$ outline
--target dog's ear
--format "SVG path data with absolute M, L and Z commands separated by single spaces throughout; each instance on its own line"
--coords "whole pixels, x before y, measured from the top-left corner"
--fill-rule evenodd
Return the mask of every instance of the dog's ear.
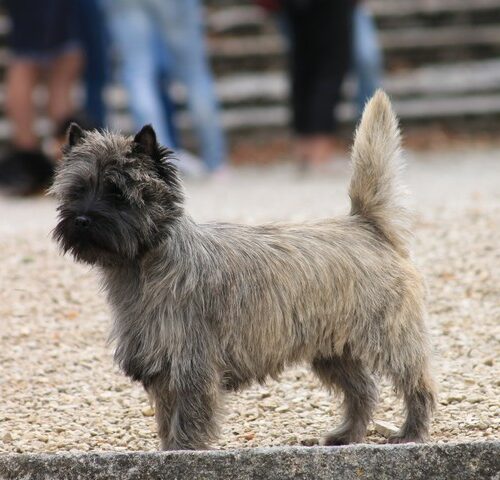
M 156 134 L 152 126 L 149 124 L 146 125 L 135 135 L 134 140 L 135 143 L 141 146 L 142 150 L 149 156 L 154 158 L 158 150 L 158 145 L 157 141 Z
M 158 144 L 155 131 L 151 125 L 145 125 L 136 135 L 134 138 L 134 142 L 140 147 L 142 152 L 146 153 L 149 157 L 153 159 L 156 172 L 168 185 L 177 185 L 177 175 L 176 170 L 172 163 L 168 159 L 172 152 L 167 148 Z
M 80 144 L 85 134 L 84 130 L 76 123 L 72 122 L 69 127 L 67 132 L 68 146 L 70 148 L 75 147 L 73 146 Z

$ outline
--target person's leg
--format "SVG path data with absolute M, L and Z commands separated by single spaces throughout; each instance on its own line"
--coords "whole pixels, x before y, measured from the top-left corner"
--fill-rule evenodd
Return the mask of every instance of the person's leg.
M 82 45 L 85 53 L 85 69 L 84 73 L 85 89 L 85 112 L 89 119 L 96 127 L 101 128 L 105 126 L 106 122 L 106 107 L 103 96 L 103 92 L 106 84 L 109 70 L 108 45 L 108 37 L 103 12 L 97 0 L 78 0 L 78 10 L 80 17 L 80 21 Z
M 372 16 L 365 6 L 359 4 L 354 8 L 353 17 L 353 71 L 358 83 L 358 88 L 356 96 L 357 114 L 361 116 L 366 101 L 371 98 L 376 90 L 381 85 L 382 69 L 382 55 L 377 36 L 376 27 Z
M 308 3 L 300 3 L 289 0 L 285 4 L 291 34 L 290 55 L 292 94 L 293 127 L 295 132 L 300 138 L 304 151 L 302 159 L 311 164 L 321 164 L 331 159 L 334 149 L 334 144 L 332 136 L 335 126 L 334 110 L 340 99 L 340 89 L 349 66 L 352 17 L 351 3 L 346 0 L 339 0 L 335 2 L 324 0 Z
M 164 44 L 163 37 L 158 31 L 155 40 L 155 53 L 158 58 L 158 68 L 157 79 L 161 102 L 163 108 L 165 119 L 171 140 L 171 148 L 176 149 L 180 148 L 179 134 L 175 124 L 175 113 L 176 107 L 170 96 L 169 88 L 172 80 L 172 58 Z
M 35 128 L 36 109 L 33 100 L 33 95 L 40 72 L 40 66 L 33 61 L 17 59 L 12 61 L 7 71 L 6 86 L 6 102 L 7 116 L 10 122 L 12 130 L 11 141 L 11 147 L 2 158 L 0 162 L 0 188 L 11 194 L 24 196 L 38 193 L 47 187 L 51 182 L 54 169 L 52 161 L 40 150 L 40 143 Z
M 335 148 L 335 143 L 333 135 L 325 133 L 326 134 L 311 135 L 309 138 L 309 148 L 308 152 L 310 165 L 320 166 L 332 161 L 334 156 Z
M 158 142 L 170 147 L 172 143 L 164 116 L 158 85 L 157 57 L 154 46 L 155 26 L 150 13 L 142 4 L 122 4 L 118 1 L 112 1 L 105 3 L 111 36 L 121 62 L 121 73 L 128 95 L 130 107 L 134 120 L 135 128 L 139 129 L 146 124 L 152 124 L 157 134 Z
M 48 114 L 56 126 L 75 113 L 76 108 L 73 99 L 74 89 L 79 78 L 83 67 L 83 54 L 78 48 L 59 55 L 49 65 L 47 86 L 49 94 L 48 105 Z
M 167 46 L 172 54 L 173 62 L 173 73 L 186 87 L 188 105 L 193 123 L 200 142 L 201 155 L 208 169 L 214 171 L 222 167 L 225 163 L 227 154 L 225 140 L 220 123 L 219 112 L 212 78 L 206 55 L 202 26 L 202 11 L 198 0 L 185 0 L 181 3 L 174 0 L 155 0 L 156 10 L 161 23 Z
M 11 123 L 12 129 L 12 143 L 15 148 L 25 150 L 33 150 L 38 148 L 38 138 L 34 129 L 35 111 L 35 107 L 33 101 L 33 92 L 36 86 L 39 74 L 39 68 L 35 63 L 23 60 L 13 60 L 7 71 L 6 84 L 6 105 L 8 117 Z
M 310 69 L 312 79 L 310 83 L 309 102 L 305 113 L 307 123 L 306 128 L 308 133 L 314 135 L 325 135 L 332 134 L 336 127 L 335 109 L 341 99 L 341 88 L 349 68 L 351 56 L 352 20 L 352 5 L 350 0 L 337 0 L 333 2 L 326 0 L 315 0 L 310 7 L 308 38 L 309 49 L 314 51 L 313 63 Z
M 311 152 L 311 139 L 306 130 L 306 111 L 309 99 L 312 64 L 312 56 L 307 53 L 308 23 L 305 18 L 305 7 L 299 8 L 298 4 L 289 0 L 284 3 L 281 25 L 286 25 L 286 43 L 288 55 L 287 62 L 290 90 L 291 127 L 295 135 L 295 151 L 301 166 L 306 168 L 310 162 Z
M 14 194 L 25 195 L 35 193 L 49 185 L 52 179 L 54 168 L 52 160 L 41 150 L 35 127 L 36 110 L 33 101 L 33 94 L 40 72 L 53 61 L 53 70 L 59 71 L 56 82 L 51 78 L 50 93 L 56 90 L 56 95 L 51 95 L 49 108 L 52 117 L 60 118 L 64 116 L 69 105 L 69 91 L 74 82 L 75 55 L 65 53 L 75 52 L 78 42 L 73 28 L 72 3 L 65 0 L 47 0 L 40 2 L 33 0 L 6 0 L 6 5 L 12 27 L 9 37 L 9 45 L 13 59 L 7 75 L 7 111 L 13 129 L 12 150 L 7 152 L 1 163 L 0 174 L 0 184 Z

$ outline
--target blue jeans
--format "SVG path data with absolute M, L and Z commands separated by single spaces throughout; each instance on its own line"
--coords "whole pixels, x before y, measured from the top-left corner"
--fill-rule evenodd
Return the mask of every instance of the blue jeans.
M 226 148 L 224 136 L 220 125 L 218 108 L 210 69 L 207 61 L 202 23 L 202 13 L 199 0 L 104 0 L 108 15 L 110 28 L 116 48 L 121 57 L 123 80 L 128 91 L 131 109 L 137 128 L 148 123 L 153 124 L 160 142 L 168 146 L 173 144 L 165 114 L 158 81 L 158 72 L 162 70 L 164 59 L 160 58 L 157 47 L 158 35 L 162 38 L 164 47 L 168 53 L 172 77 L 184 85 L 187 95 L 187 101 L 193 124 L 200 143 L 201 156 L 209 170 L 215 170 L 226 161 Z
M 163 112 L 167 126 L 170 140 L 169 146 L 175 150 L 180 148 L 179 133 L 175 125 L 175 118 L 176 106 L 171 98 L 169 94 L 169 90 L 172 80 L 171 68 L 172 60 L 169 56 L 168 52 L 164 47 L 163 39 L 161 35 L 157 35 L 156 44 L 155 48 L 157 49 L 156 54 L 158 55 L 159 65 L 159 69 L 157 73 L 157 80 Z
M 358 87 L 356 95 L 356 103 L 358 114 L 361 115 L 366 101 L 371 98 L 375 91 L 381 86 L 382 70 L 382 53 L 378 42 L 375 23 L 371 14 L 363 5 L 358 5 L 354 8 L 353 15 L 353 47 L 352 70 L 358 82 Z
M 103 128 L 106 123 L 106 108 L 103 96 L 103 92 L 108 79 L 109 59 L 107 53 L 107 44 L 109 40 L 107 32 L 103 13 L 97 0 L 79 0 L 77 1 L 81 33 L 81 39 L 86 58 L 86 62 L 84 75 L 85 97 L 85 112 L 89 118 L 91 124 L 97 128 Z

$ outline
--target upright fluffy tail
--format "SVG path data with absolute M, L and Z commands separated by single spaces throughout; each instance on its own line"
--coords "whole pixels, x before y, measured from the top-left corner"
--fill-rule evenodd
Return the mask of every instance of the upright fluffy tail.
M 365 108 L 360 124 L 356 132 L 352 155 L 353 174 L 350 185 L 349 192 L 351 200 L 351 215 L 361 217 L 375 227 L 397 251 L 406 256 L 408 252 L 410 215 L 402 203 L 403 193 L 398 180 L 400 169 L 402 165 L 398 121 L 393 111 L 388 97 L 383 91 L 379 90 L 368 103 Z

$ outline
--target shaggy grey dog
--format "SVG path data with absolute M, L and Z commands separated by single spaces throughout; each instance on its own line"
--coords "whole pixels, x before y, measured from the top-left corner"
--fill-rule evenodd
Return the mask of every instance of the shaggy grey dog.
M 133 139 L 112 133 L 84 132 L 75 124 L 70 128 L 68 146 L 52 190 L 59 200 L 60 220 L 53 234 L 64 250 L 71 252 L 76 259 L 99 267 L 114 315 L 115 358 L 125 373 L 143 384 L 155 402 L 158 431 L 163 449 L 204 449 L 216 438 L 221 401 L 225 391 L 237 390 L 278 375 L 289 365 L 305 361 L 326 387 L 340 390 L 344 396 L 345 421 L 324 439 L 326 446 L 362 442 L 378 398 L 374 374 L 388 375 L 406 403 L 406 420 L 392 442 L 424 441 L 428 435 L 430 419 L 435 402 L 435 390 L 429 370 L 429 349 L 424 306 L 424 284 L 408 253 L 408 214 L 401 205 L 396 178 L 400 160 L 400 142 L 397 122 L 385 93 L 378 92 L 368 105 L 356 135 L 352 156 L 354 170 L 349 192 L 352 204 L 349 216 L 303 224 L 249 226 L 220 223 L 198 224 L 184 211 L 182 189 L 168 150 L 158 145 L 153 129 L 147 125 Z

